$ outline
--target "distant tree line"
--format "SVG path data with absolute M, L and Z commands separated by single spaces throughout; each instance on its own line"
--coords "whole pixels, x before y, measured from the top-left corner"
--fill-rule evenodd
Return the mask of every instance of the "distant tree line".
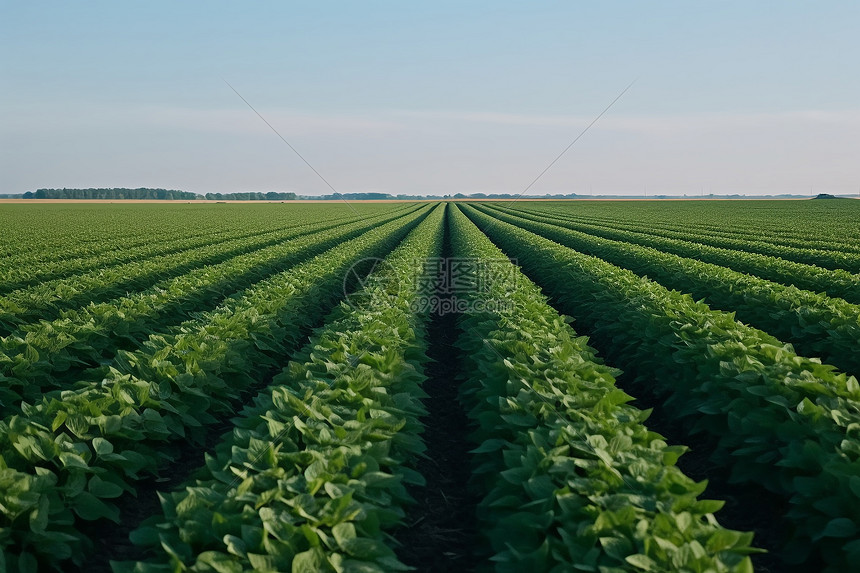
M 382 193 L 347 193 L 343 194 L 337 193 L 339 194 L 332 194 L 320 196 L 308 196 L 307 199 L 322 200 L 354 200 L 358 201 L 363 200 L 391 200 L 396 198 L 390 194 Z
M 196 194 L 192 192 L 154 188 L 98 188 L 76 189 L 65 188 L 61 189 L 42 189 L 21 194 L 0 194 L 0 199 L 88 199 L 111 200 L 200 200 L 204 199 L 218 201 L 289 201 L 300 199 L 331 201 L 396 200 L 503 199 L 589 199 L 593 198 L 618 199 L 644 198 L 651 199 L 671 199 L 680 197 L 671 195 L 628 196 L 622 195 L 590 195 L 572 193 L 561 195 L 521 195 L 506 193 L 485 193 L 430 195 L 421 195 L 377 193 L 350 193 L 315 196 L 298 195 L 292 192 L 249 192 Z M 744 198 L 793 197 L 806 197 L 802 195 L 783 194 L 779 195 L 716 195 L 711 193 L 706 195 L 690 195 L 691 198 L 724 198 L 729 199 Z M 845 197 L 848 195 L 819 194 L 818 198 Z
M 265 193 L 257 192 L 245 192 L 243 193 L 208 193 L 204 195 L 205 199 L 210 200 L 228 201 L 232 200 L 239 201 L 252 201 L 256 200 L 263 201 L 276 201 L 295 200 L 297 197 L 295 193 L 289 192 L 269 192 Z
M 195 200 L 199 197 L 195 193 L 175 190 L 144 188 L 131 189 L 125 188 L 100 188 L 72 189 L 64 188 L 62 189 L 39 189 L 34 192 L 27 192 L 22 195 L 22 199 L 103 199 L 122 200 L 126 199 L 143 200 Z

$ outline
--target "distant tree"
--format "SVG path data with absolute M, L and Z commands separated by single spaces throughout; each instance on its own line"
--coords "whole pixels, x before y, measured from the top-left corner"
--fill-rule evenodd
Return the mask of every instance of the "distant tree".
M 38 189 L 35 193 L 29 192 L 27 198 L 44 199 L 112 199 L 120 200 L 127 199 L 154 199 L 193 200 L 199 197 L 194 193 L 172 190 L 141 188 L 136 189 L 118 188 L 98 188 L 76 189 L 64 188 L 62 189 Z
M 119 200 L 131 199 L 140 200 L 183 200 L 187 201 L 200 199 L 219 200 L 295 200 L 297 196 L 293 193 L 267 192 L 249 192 L 228 194 L 216 193 L 207 193 L 201 196 L 195 193 L 176 190 L 169 190 L 158 188 L 139 188 L 135 189 L 123 188 L 98 188 L 76 189 L 65 188 L 61 189 L 39 189 L 34 192 L 27 192 L 18 196 L 27 199 L 86 199 Z

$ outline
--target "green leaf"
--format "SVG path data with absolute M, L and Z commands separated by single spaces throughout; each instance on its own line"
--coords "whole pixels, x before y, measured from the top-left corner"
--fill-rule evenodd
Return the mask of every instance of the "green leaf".
M 858 530 L 857 525 L 851 519 L 845 518 L 835 518 L 828 523 L 819 535 L 819 537 L 834 537 L 841 538 L 853 536 Z
M 707 541 L 706 547 L 709 552 L 715 553 L 735 546 L 742 537 L 742 533 L 735 531 L 723 529 L 719 529 L 713 533 Z
M 103 518 L 109 519 L 119 524 L 119 511 L 115 506 L 109 505 L 99 499 L 89 492 L 80 492 L 72 501 L 72 508 L 82 519 L 92 521 Z
M 155 527 L 149 526 L 145 526 L 134 530 L 129 534 L 129 538 L 132 542 L 134 544 L 138 546 L 157 546 L 159 542 L 159 532 Z
M 626 557 L 632 554 L 635 549 L 631 541 L 624 537 L 601 537 L 599 540 L 606 554 L 620 561 L 624 561 Z
M 336 541 L 342 550 L 346 550 L 346 545 L 352 540 L 356 538 L 356 531 L 354 525 L 349 522 L 345 523 L 336 524 L 332 529 L 332 533 Z
M 681 455 L 687 452 L 689 448 L 685 446 L 668 446 L 663 449 L 663 464 L 669 466 L 675 465 Z
M 223 553 L 215 551 L 206 551 L 197 556 L 198 563 L 208 566 L 217 573 L 241 573 L 243 569 L 241 564 L 235 561 L 235 558 Z
M 40 496 L 38 506 L 30 514 L 30 527 L 33 532 L 44 533 L 49 522 L 50 499 L 46 496 Z
M 113 453 L 114 449 L 112 444 L 107 440 L 101 437 L 95 437 L 93 440 L 93 447 L 96 453 L 101 456 Z
M 39 569 L 37 560 L 31 553 L 23 552 L 18 558 L 18 573 L 38 573 Z
M 318 573 L 322 568 L 323 559 L 320 548 L 313 548 L 312 549 L 296 554 L 292 563 L 292 573 Z
M 500 450 L 504 447 L 510 443 L 506 440 L 500 439 L 490 439 L 484 441 L 479 447 L 472 450 L 469 452 L 475 454 L 488 453 Z
M 643 554 L 634 554 L 626 557 L 625 561 L 629 563 L 638 569 L 649 571 L 655 570 L 657 567 L 657 563 L 655 562 L 648 556 Z
M 68 415 L 66 411 L 58 411 L 52 423 L 51 427 L 52 431 L 56 431 L 59 427 L 63 425 Z
M 66 469 L 80 469 L 89 471 L 90 469 L 86 462 L 78 455 L 68 452 L 62 452 L 59 456 L 61 462 Z
M 700 500 L 695 503 L 693 508 L 697 513 L 704 514 L 712 514 L 720 510 L 727 503 L 723 500 Z
M 124 490 L 119 485 L 103 480 L 97 475 L 90 477 L 88 485 L 88 491 L 98 498 L 115 498 L 121 496 Z
M 343 548 L 345 552 L 357 558 L 367 560 L 373 560 L 374 558 L 386 555 L 391 551 L 381 542 L 377 540 L 369 538 L 361 538 L 357 537 L 346 541 Z
M 230 553 L 239 557 L 245 557 L 247 550 L 247 548 L 245 543 L 240 537 L 228 534 L 223 537 L 223 541 L 229 553 Z
M 849 478 L 849 486 L 852 492 L 856 497 L 860 498 L 860 476 L 854 475 Z
M 247 553 L 247 559 L 255 571 L 277 571 L 276 561 L 272 556 L 252 553 Z

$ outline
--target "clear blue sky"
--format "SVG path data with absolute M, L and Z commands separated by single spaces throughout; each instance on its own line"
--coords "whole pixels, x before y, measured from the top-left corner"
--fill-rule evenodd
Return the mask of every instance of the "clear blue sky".
M 859 192 L 860 172 L 860 2 L 505 2 L 279 2 L 246 4 L 206 2 L 5 2 L 0 8 L 0 193 L 18 193 L 43 187 L 162 187 L 204 192 L 291 190 L 308 195 L 330 191 L 223 82 L 225 78 L 341 192 L 437 193 L 520 192 L 632 79 L 638 82 L 529 192 L 537 194 L 566 192 L 621 193 L 760 193 Z

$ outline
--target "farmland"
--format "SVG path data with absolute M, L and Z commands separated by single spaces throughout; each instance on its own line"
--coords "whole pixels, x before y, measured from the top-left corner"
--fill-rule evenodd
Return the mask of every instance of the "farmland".
M 533 201 L 498 202 L 283 204 L 0 204 L 0 571 L 359 571 L 438 570 L 551 571 L 846 571 L 860 558 L 860 201 Z

